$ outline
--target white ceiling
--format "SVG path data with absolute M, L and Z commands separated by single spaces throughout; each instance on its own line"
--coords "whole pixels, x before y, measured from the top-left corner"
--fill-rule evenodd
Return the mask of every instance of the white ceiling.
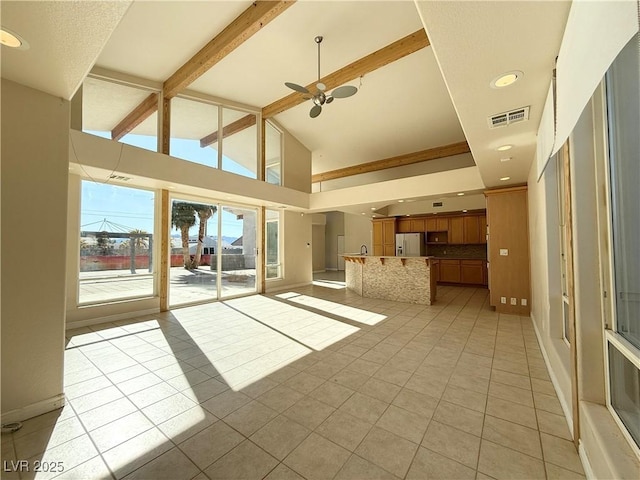
M 310 119 L 308 101 L 276 116 L 276 120 L 312 151 L 313 174 L 467 140 L 486 188 L 525 182 L 535 151 L 535 136 L 569 10 L 570 2 L 520 1 L 309 1 L 299 0 L 188 87 L 195 91 L 259 109 L 291 93 L 284 81 L 307 85 L 317 78 L 316 35 L 323 35 L 321 75 L 326 75 L 425 26 L 432 45 L 351 82 L 361 88 L 355 96 L 328 104 L 317 119 Z M 129 7 L 129 1 L 73 2 L 2 2 L 2 24 L 26 37 L 31 44 L 29 51 L 12 51 L 2 46 L 2 76 L 68 99 L 94 62 L 98 67 L 158 82 L 165 80 L 250 5 L 251 1 L 136 1 Z M 531 106 L 529 122 L 491 130 L 487 126 L 487 116 L 521 106 Z M 503 90 L 490 89 L 489 82 L 500 73 L 516 69 L 524 72 L 524 78 Z M 112 129 L 122 112 L 103 112 L 101 128 Z M 501 162 L 496 147 L 507 142 L 514 145 L 508 162 Z M 504 175 L 512 177 L 507 183 L 497 180 Z

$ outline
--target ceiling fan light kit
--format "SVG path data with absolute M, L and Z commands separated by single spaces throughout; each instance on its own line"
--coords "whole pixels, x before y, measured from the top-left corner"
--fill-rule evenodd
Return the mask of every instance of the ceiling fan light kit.
M 285 82 L 285 85 L 295 91 L 305 94 L 304 98 L 312 100 L 313 104 L 309 114 L 311 118 L 316 118 L 322 111 L 323 105 L 332 103 L 335 98 L 346 98 L 355 94 L 358 90 L 355 86 L 347 85 L 338 87 L 330 93 L 325 93 L 326 85 L 320 82 L 320 45 L 323 39 L 323 36 L 316 36 L 314 39 L 318 46 L 318 80 L 316 84 L 316 93 L 311 93 L 306 87 L 290 82 Z

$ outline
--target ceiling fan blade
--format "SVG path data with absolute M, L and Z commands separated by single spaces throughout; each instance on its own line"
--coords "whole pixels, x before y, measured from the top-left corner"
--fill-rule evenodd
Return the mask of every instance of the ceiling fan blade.
M 314 105 L 311 110 L 310 112 L 310 116 L 311 118 L 315 118 L 321 113 L 322 109 L 322 107 L 318 105 Z
M 345 85 L 337 88 L 330 94 L 334 98 L 345 98 L 349 97 L 353 95 L 357 92 L 357 87 L 349 85 Z
M 309 94 L 310 92 L 304 87 L 294 83 L 289 82 L 285 82 L 285 85 L 290 88 L 296 91 Z

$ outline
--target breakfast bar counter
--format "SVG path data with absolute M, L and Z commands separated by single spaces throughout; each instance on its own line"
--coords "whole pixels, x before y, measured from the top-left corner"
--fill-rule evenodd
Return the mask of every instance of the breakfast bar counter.
M 430 305 L 436 301 L 436 279 L 431 270 L 437 260 L 433 257 L 370 256 L 366 255 L 344 255 L 346 288 L 364 297 L 396 301 L 409 303 Z

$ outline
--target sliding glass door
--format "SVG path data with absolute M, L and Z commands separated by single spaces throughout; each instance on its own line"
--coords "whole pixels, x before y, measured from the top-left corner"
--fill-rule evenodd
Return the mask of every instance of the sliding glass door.
M 172 230 L 170 236 L 171 244 L 169 282 L 169 303 L 171 307 L 188 304 L 205 302 L 239 295 L 255 293 L 257 282 L 257 225 L 258 209 L 175 199 L 171 203 L 170 221 Z
M 221 297 L 226 297 L 256 292 L 257 253 L 257 210 L 244 207 L 223 206 L 221 220 L 221 237 L 223 244 L 220 253 L 221 264 L 220 268 L 221 288 Z

